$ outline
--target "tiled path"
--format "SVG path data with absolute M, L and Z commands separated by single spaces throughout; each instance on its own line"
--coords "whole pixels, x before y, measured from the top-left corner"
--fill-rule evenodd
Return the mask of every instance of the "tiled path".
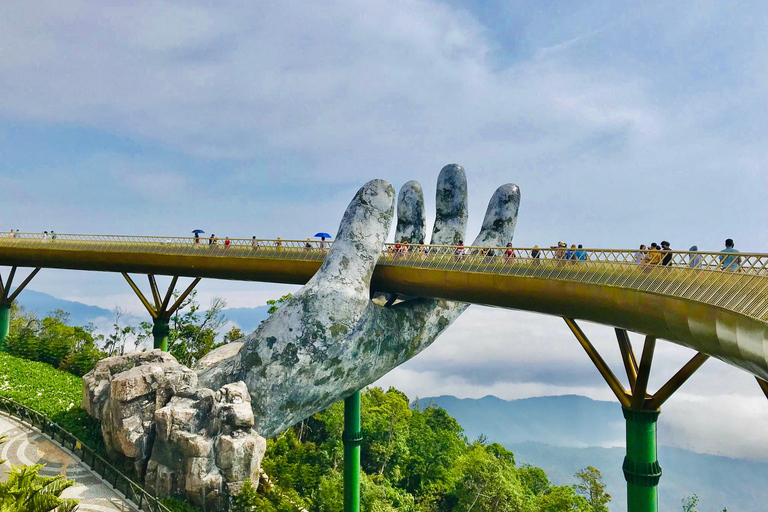
M 79 460 L 35 428 L 30 426 L 11 416 L 0 412 L 0 436 L 7 435 L 7 442 L 0 445 L 0 460 L 7 459 L 5 463 L 0 465 L 0 480 L 5 481 L 7 477 L 6 471 L 10 470 L 11 464 L 46 464 L 40 472 L 41 476 L 63 475 L 68 479 L 74 479 L 77 483 L 64 492 L 63 497 L 79 499 L 80 504 L 78 512 L 137 512 L 135 506 L 124 498 Z

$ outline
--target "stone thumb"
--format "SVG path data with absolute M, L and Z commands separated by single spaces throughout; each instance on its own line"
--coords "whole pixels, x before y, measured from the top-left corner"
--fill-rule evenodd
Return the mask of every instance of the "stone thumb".
M 369 287 L 374 268 L 382 251 L 393 218 L 395 193 L 391 184 L 384 180 L 372 180 L 364 185 L 356 194 L 349 205 L 341 221 L 338 233 L 326 258 L 315 278 L 320 281 L 332 280 L 335 285 L 349 284 L 354 288 Z

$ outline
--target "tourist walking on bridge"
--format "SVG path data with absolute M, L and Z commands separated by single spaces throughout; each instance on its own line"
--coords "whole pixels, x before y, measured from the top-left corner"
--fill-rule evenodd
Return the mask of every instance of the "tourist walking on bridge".
M 638 251 L 634 254 L 634 263 L 639 264 L 643 262 L 646 258 L 647 256 L 645 250 L 646 252 L 647 248 L 645 244 L 641 244 Z
M 664 266 L 669 266 L 672 264 L 673 254 L 670 248 L 670 243 L 667 241 L 662 241 L 661 245 L 662 249 L 663 257 L 661 264 Z
M 729 238 L 725 242 L 725 248 L 720 252 L 727 253 L 734 253 L 731 255 L 720 255 L 719 257 L 721 264 L 723 270 L 730 271 L 738 271 L 740 266 L 741 261 L 740 256 L 738 256 L 739 251 L 734 248 L 734 240 Z
M 515 251 L 514 251 L 512 243 L 510 242 L 511 243 L 507 243 L 506 248 L 504 255 L 506 263 L 514 263 L 515 257 Z
M 702 264 L 702 255 L 698 254 L 689 254 L 689 268 L 700 268 Z M 694 245 L 689 248 L 689 252 L 694 253 L 698 251 L 697 245 Z
M 650 250 L 646 258 L 645 262 L 649 265 L 657 265 L 661 263 L 662 259 L 662 254 L 658 245 L 654 242 L 650 245 Z

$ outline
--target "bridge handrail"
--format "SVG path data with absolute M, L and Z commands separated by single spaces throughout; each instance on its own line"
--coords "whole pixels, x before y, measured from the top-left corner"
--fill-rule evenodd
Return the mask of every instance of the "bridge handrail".
M 147 236 L 139 235 L 109 235 L 55 234 L 55 240 L 50 233 L 45 239 L 41 233 L 22 233 L 0 232 L 0 246 L 18 242 L 23 245 L 48 243 L 57 244 L 56 248 L 89 249 L 80 245 L 72 247 L 65 242 L 103 242 L 92 249 L 129 250 L 124 244 L 134 244 L 142 252 L 168 252 L 179 253 L 178 248 L 200 249 L 204 248 L 217 249 L 216 256 L 243 256 L 242 251 L 220 252 L 229 249 L 249 249 L 255 253 L 266 251 L 290 259 L 316 260 L 324 258 L 324 251 L 332 246 L 332 241 L 277 239 L 229 239 L 231 245 L 225 246 L 225 239 L 218 239 L 216 244 L 209 244 L 209 238 Z M 551 247 L 541 248 L 474 247 L 470 246 L 402 244 L 387 243 L 382 252 L 382 263 L 386 262 L 393 253 L 413 253 L 434 254 L 455 253 L 460 247 L 463 256 L 482 255 L 487 256 L 490 248 L 494 257 L 503 257 L 508 248 L 514 251 L 515 259 L 535 259 L 564 260 L 566 253 L 581 251 L 585 256 L 585 260 L 571 260 L 613 263 L 636 263 L 635 258 L 641 251 L 646 257 L 655 252 L 649 249 L 642 251 L 635 249 L 597 249 L 593 248 L 573 249 Z M 656 252 L 662 255 L 671 254 L 670 267 L 693 267 L 716 271 L 721 266 L 721 258 L 736 258 L 741 272 L 756 272 L 761 275 L 768 270 L 768 253 L 730 253 L 719 251 L 660 251 Z M 151 250 L 143 244 L 150 244 L 156 247 Z M 109 242 L 121 245 L 108 246 Z M 50 249 L 54 246 L 43 246 Z
M 727 309 L 768 323 L 768 254 L 700 251 L 666 251 L 611 249 L 597 249 L 481 247 L 446 245 L 385 244 L 378 265 L 530 277 L 628 288 L 687 299 Z M 7 231 L 5 236 L 0 235 L 0 249 L 11 247 L 26 250 L 88 251 L 121 254 L 150 254 L 236 258 L 256 258 L 322 262 L 333 242 L 310 240 L 255 239 L 230 239 L 230 245 L 210 245 L 202 238 L 198 244 L 193 237 L 169 237 L 57 234 L 56 239 L 44 238 L 39 233 L 11 236 Z M 669 257 L 668 265 L 661 264 L 664 257 Z
M 120 492 L 130 501 L 137 505 L 139 509 L 145 512 L 173 512 L 169 508 L 120 471 L 99 455 L 91 448 L 85 445 L 74 436 L 48 417 L 13 400 L 0 396 L 0 409 L 8 414 L 24 421 L 36 427 L 42 432 L 68 449 L 91 469 L 98 474 L 116 490 Z

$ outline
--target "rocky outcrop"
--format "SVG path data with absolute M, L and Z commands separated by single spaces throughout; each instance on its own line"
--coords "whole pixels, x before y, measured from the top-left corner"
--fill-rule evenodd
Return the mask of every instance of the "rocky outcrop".
M 209 510 L 222 509 L 230 496 L 236 495 L 245 481 L 251 479 L 257 486 L 260 466 L 266 447 L 266 440 L 253 430 L 254 420 L 250 394 L 243 382 L 227 384 L 217 391 L 198 387 L 196 373 L 177 362 L 171 355 L 157 350 L 103 359 L 84 379 L 83 408 L 101 422 L 103 435 L 108 452 L 113 459 L 127 460 L 133 463 L 137 473 L 143 475 L 147 490 L 158 496 L 183 496 L 199 507 Z

